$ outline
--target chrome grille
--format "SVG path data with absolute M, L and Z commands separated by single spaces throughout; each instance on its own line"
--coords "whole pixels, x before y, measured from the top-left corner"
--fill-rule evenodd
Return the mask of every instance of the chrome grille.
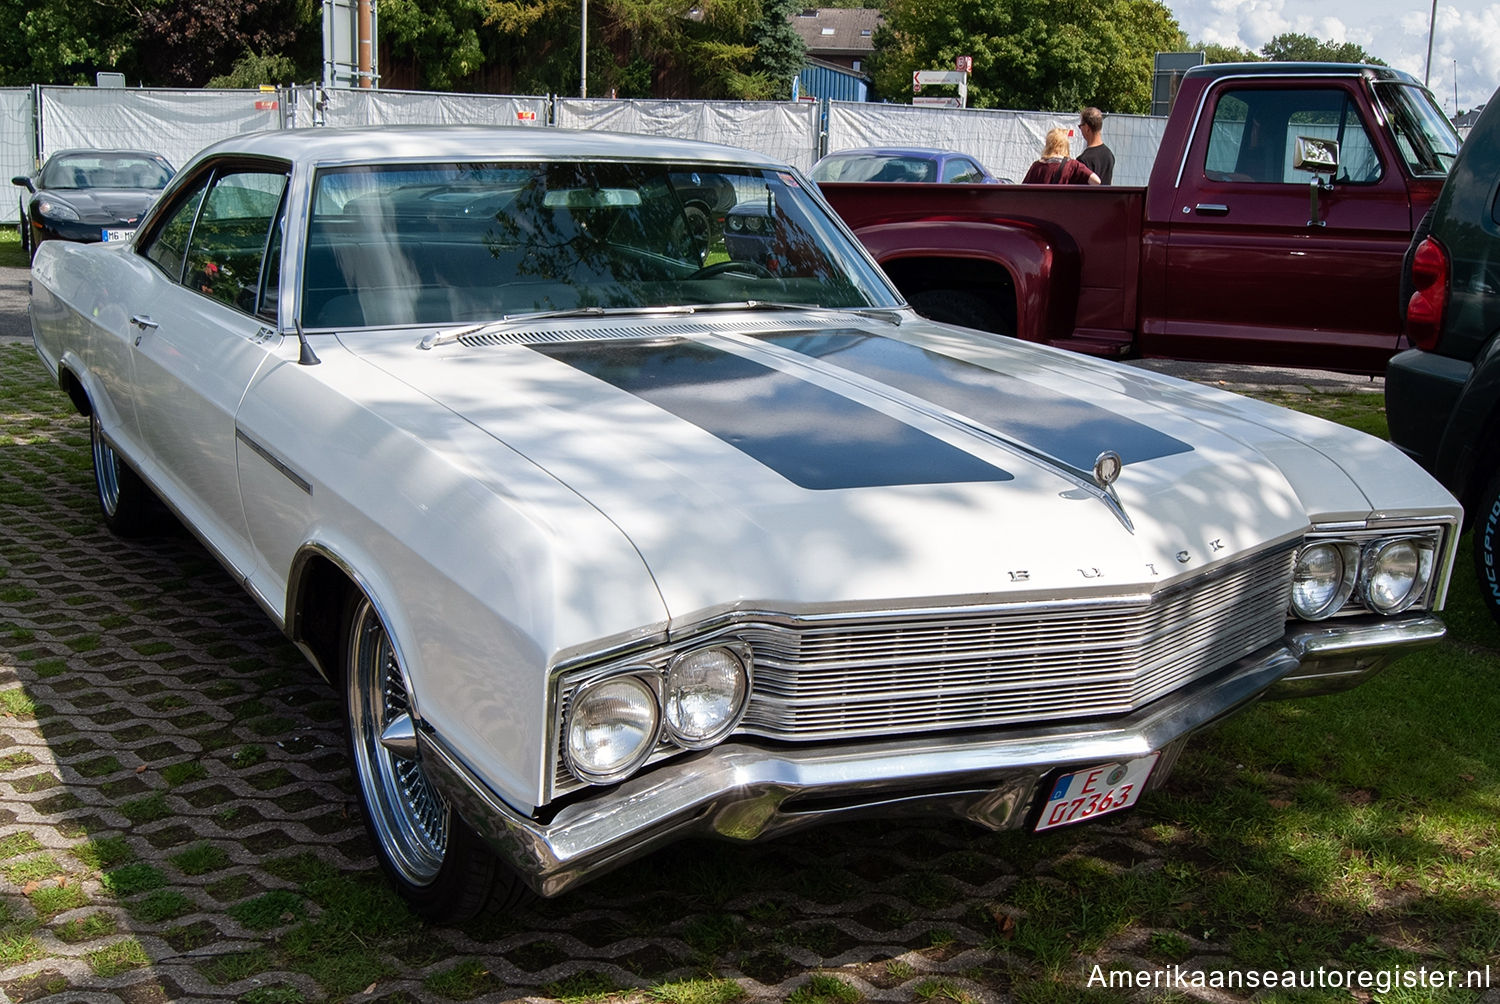
M 1284 633 L 1293 552 L 1286 550 L 1139 604 L 1054 611 L 1005 613 L 973 618 L 946 615 L 929 619 L 794 629 L 757 625 L 736 632 L 755 650 L 755 690 L 741 731 L 782 739 L 853 738 L 937 727 L 946 729 L 1112 715 L 1130 711 L 1279 638 Z
M 1059 607 L 994 609 L 972 614 L 958 610 L 924 615 L 899 613 L 856 620 L 768 622 L 763 618 L 722 626 L 712 636 L 733 636 L 753 646 L 755 675 L 748 712 L 737 732 L 786 740 L 851 739 L 912 732 L 1105 717 L 1138 708 L 1281 638 L 1285 632 L 1295 549 L 1289 546 L 1195 578 L 1175 588 L 1145 598 Z M 559 743 L 551 787 L 555 796 L 585 786 L 567 769 Z M 598 667 L 562 682 L 558 722 L 564 721 L 574 687 Z M 650 761 L 681 752 L 664 738 Z M 678 644 L 685 647 L 709 641 L 697 635 Z M 620 665 L 641 667 L 640 658 Z

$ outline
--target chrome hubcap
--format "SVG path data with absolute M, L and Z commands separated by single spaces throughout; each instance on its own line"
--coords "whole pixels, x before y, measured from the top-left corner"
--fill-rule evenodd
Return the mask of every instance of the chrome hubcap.
M 91 424 L 93 462 L 99 499 L 106 515 L 113 517 L 118 510 L 120 495 L 118 459 L 114 451 L 103 438 L 97 416 L 93 416 Z
M 426 885 L 434 879 L 442 865 L 447 847 L 450 807 L 428 780 L 418 755 L 409 697 L 395 652 L 373 606 L 362 600 L 353 622 L 348 671 L 349 709 L 357 774 L 377 837 L 395 869 L 413 885 Z

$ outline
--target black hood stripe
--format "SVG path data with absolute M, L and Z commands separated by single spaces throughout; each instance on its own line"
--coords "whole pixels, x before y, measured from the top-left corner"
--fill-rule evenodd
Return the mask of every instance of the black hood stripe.
M 1082 399 L 915 345 L 883 336 L 853 331 L 759 335 L 760 340 L 847 370 L 938 405 L 1082 471 L 1091 471 L 1099 454 L 1108 449 L 1118 453 L 1126 464 L 1192 451 L 1190 444 Z
M 532 345 L 532 349 L 624 390 L 708 432 L 801 487 L 816 490 L 912 485 L 1010 481 L 1013 475 L 890 416 L 817 385 L 751 360 L 694 341 L 555 344 Z

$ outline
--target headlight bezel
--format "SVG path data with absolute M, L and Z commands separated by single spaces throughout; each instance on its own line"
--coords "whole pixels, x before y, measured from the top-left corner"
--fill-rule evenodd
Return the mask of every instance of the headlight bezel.
M 1334 617 L 1367 615 L 1392 616 L 1414 609 L 1436 609 L 1441 601 L 1437 587 L 1445 579 L 1440 568 L 1451 560 L 1453 524 L 1451 520 L 1413 520 L 1384 520 L 1367 524 L 1315 527 L 1305 537 L 1294 558 L 1292 593 L 1288 602 L 1288 619 L 1314 622 Z M 1297 608 L 1295 577 L 1304 555 L 1316 547 L 1330 544 L 1338 548 L 1345 562 L 1344 580 L 1334 601 L 1309 613 Z M 1377 555 L 1402 542 L 1409 542 L 1417 548 L 1420 568 L 1416 583 L 1403 597 L 1400 603 L 1387 606 L 1372 601 L 1369 563 Z
M 1293 613 L 1302 620 L 1312 621 L 1323 620 L 1342 609 L 1348 601 L 1357 584 L 1360 549 L 1350 541 L 1338 540 L 1315 540 L 1309 541 L 1299 548 L 1293 563 L 1293 584 L 1291 606 Z M 1339 562 L 1338 579 L 1334 589 L 1322 603 L 1306 610 L 1299 606 L 1297 592 L 1299 571 L 1303 566 L 1305 558 L 1313 551 L 1331 552 Z
M 723 741 L 738 725 L 745 715 L 753 687 L 753 653 L 749 645 L 739 641 L 721 641 L 692 647 L 677 654 L 668 663 L 662 675 L 661 697 L 663 729 L 674 744 L 685 749 L 696 750 L 709 748 Z M 727 652 L 738 664 L 739 691 L 731 711 L 713 731 L 701 736 L 692 736 L 673 721 L 671 710 L 673 676 L 687 661 L 717 651 Z
M 607 785 L 627 779 L 658 760 L 683 752 L 711 748 L 733 737 L 751 706 L 754 672 L 754 649 L 738 630 L 722 628 L 676 641 L 662 641 L 646 647 L 634 644 L 616 653 L 614 658 L 555 675 L 552 682 L 554 759 L 547 786 L 553 793 L 578 785 Z M 607 772 L 591 770 L 588 764 L 579 764 L 569 748 L 579 703 L 595 689 L 623 677 L 634 677 L 646 684 L 654 695 L 657 726 L 655 738 L 644 754 Z M 717 648 L 729 649 L 744 670 L 743 692 L 732 714 L 718 730 L 700 740 L 674 732 L 667 727 L 667 675 L 674 662 L 695 653 Z M 565 780 L 571 774 L 572 784 Z
M 1417 604 L 1430 585 L 1436 556 L 1434 548 L 1422 546 L 1421 538 L 1407 537 L 1391 537 L 1367 544 L 1361 555 L 1360 583 L 1359 590 L 1366 605 L 1375 612 L 1387 616 L 1398 614 Z M 1398 547 L 1413 546 L 1417 565 L 1411 583 L 1399 599 L 1388 605 L 1377 601 L 1375 581 L 1380 572 L 1378 566 L 1383 559 Z
M 579 686 L 573 694 L 562 723 L 561 748 L 568 769 L 587 783 L 599 785 L 615 783 L 634 774 L 646 761 L 660 744 L 662 729 L 661 696 L 650 667 L 636 666 L 588 681 Z M 606 688 L 633 684 L 645 698 L 653 727 L 642 733 L 644 737 L 630 757 L 624 758 L 607 770 L 601 770 L 581 762 L 575 752 L 573 737 L 574 729 L 588 701 Z

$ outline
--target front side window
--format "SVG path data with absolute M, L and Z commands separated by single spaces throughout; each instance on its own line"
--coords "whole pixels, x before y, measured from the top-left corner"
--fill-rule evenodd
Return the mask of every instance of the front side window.
M 188 189 L 177 194 L 175 204 L 168 212 L 163 222 L 157 226 L 144 245 L 143 254 L 175 282 L 181 281 L 183 263 L 194 222 L 210 177 L 206 174 Z
M 217 174 L 206 196 L 189 245 L 182 283 L 215 299 L 249 313 L 257 313 L 261 290 L 262 264 L 266 259 L 274 224 L 278 219 L 287 178 L 284 173 L 255 170 L 230 171 Z
M 1375 94 L 1388 121 L 1397 146 L 1413 175 L 1430 177 L 1447 175 L 1457 155 L 1460 141 L 1452 124 L 1436 105 L 1428 92 L 1413 85 L 1381 81 L 1374 86 Z
M 315 179 L 303 270 L 301 321 L 308 328 L 473 322 L 548 310 L 693 306 L 754 300 L 841 307 L 888 306 L 897 302 L 879 276 L 794 175 L 782 171 L 694 164 L 560 161 L 549 163 L 409 164 L 324 168 Z M 707 195 L 712 195 L 712 226 L 704 220 Z
M 953 158 L 944 163 L 942 181 L 946 183 L 974 183 L 982 180 L 982 173 L 976 164 L 963 158 Z
M 1352 95 L 1341 87 L 1295 89 L 1230 89 L 1222 93 L 1216 102 L 1206 156 L 1205 173 L 1208 180 L 1273 184 L 1307 184 L 1309 174 L 1294 167 L 1296 140 L 1300 137 L 1337 141 L 1339 148 L 1339 168 L 1334 181 L 1349 184 L 1374 184 L 1383 176 L 1380 159 Z

